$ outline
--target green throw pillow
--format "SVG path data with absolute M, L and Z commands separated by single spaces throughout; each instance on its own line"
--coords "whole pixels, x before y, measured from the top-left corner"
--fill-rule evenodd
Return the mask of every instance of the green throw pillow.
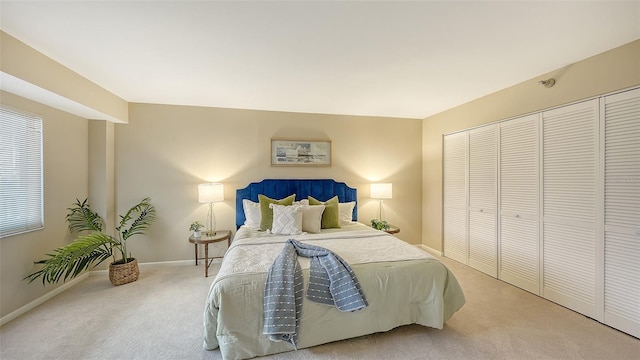
M 295 198 L 295 193 L 285 198 L 278 200 L 272 199 L 266 196 L 260 194 L 258 196 L 261 213 L 260 230 L 264 231 L 272 228 L 273 218 L 273 210 L 269 206 L 270 204 L 285 205 L 292 205 Z
M 330 199 L 325 202 L 322 202 L 310 196 L 308 197 L 309 205 L 325 205 L 325 209 L 322 215 L 321 226 L 322 229 L 331 228 L 340 228 L 339 215 L 339 203 L 337 195 Z

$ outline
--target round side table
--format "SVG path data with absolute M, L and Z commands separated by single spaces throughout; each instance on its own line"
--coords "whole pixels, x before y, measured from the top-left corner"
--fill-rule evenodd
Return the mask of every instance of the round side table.
M 212 257 L 210 262 L 208 254 L 208 244 L 224 241 L 226 240 L 229 247 L 231 244 L 231 230 L 219 230 L 212 233 L 208 233 L 204 232 L 198 237 L 190 236 L 189 242 L 194 244 L 195 248 L 195 264 L 197 267 L 199 259 L 205 259 L 205 277 L 208 277 L 208 269 L 211 263 L 214 258 L 223 258 L 221 257 Z M 204 245 L 205 254 L 204 258 L 198 258 L 198 247 L 199 243 Z
M 389 225 L 389 228 L 385 230 L 383 230 L 389 234 L 396 234 L 400 232 L 400 228 L 394 225 Z

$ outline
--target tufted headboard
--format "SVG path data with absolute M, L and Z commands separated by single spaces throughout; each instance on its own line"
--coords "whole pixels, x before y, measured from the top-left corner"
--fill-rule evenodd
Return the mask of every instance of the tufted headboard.
M 320 201 L 325 201 L 337 195 L 340 202 L 345 202 L 356 201 L 356 206 L 354 207 L 352 220 L 357 222 L 357 189 L 349 187 L 343 182 L 337 182 L 331 179 L 266 179 L 259 182 L 251 183 L 245 188 L 236 190 L 236 227 L 243 225 L 245 221 L 245 216 L 243 208 L 243 199 L 247 199 L 258 203 L 258 195 L 262 194 L 268 197 L 276 199 L 280 199 L 295 193 L 297 201 L 311 196 Z

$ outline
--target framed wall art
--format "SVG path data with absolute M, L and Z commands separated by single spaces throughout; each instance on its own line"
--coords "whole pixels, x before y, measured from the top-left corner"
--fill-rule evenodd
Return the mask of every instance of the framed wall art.
M 301 140 L 279 139 L 271 139 L 271 166 L 331 166 L 331 140 Z

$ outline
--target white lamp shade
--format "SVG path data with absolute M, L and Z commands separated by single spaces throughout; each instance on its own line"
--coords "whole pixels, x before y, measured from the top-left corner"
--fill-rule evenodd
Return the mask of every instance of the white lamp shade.
M 391 199 L 392 197 L 392 183 L 372 183 L 370 189 L 370 197 L 376 199 Z
M 220 202 L 224 201 L 224 187 L 222 183 L 207 183 L 203 184 L 199 184 L 198 189 L 199 203 L 211 203 Z

